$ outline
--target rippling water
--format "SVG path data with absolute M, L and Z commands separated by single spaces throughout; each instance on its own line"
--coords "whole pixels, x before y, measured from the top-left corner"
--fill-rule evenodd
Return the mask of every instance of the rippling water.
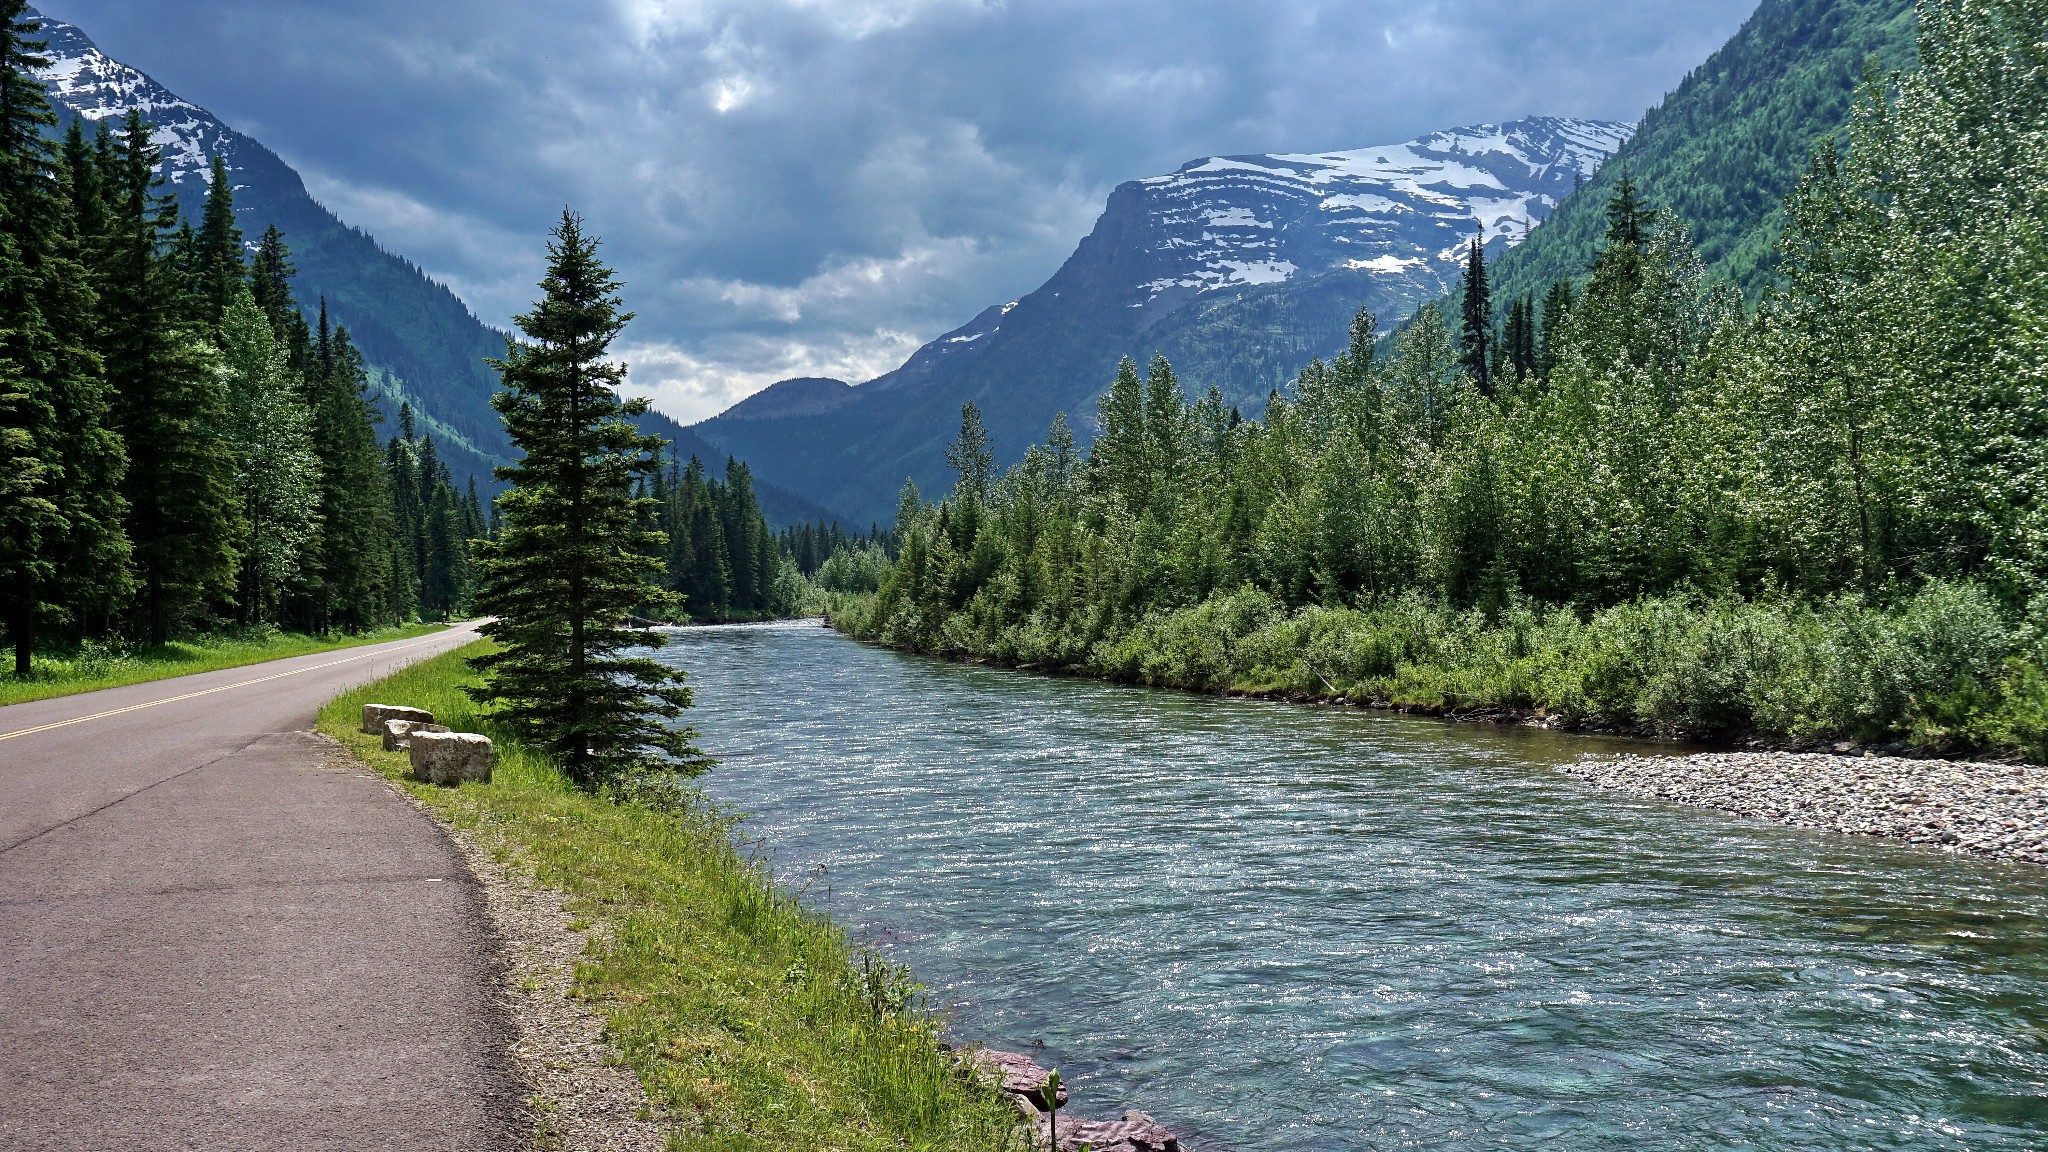
M 724 761 L 705 784 L 745 812 L 783 874 L 918 971 L 950 1009 L 958 1036 L 1031 1051 L 1069 1077 L 1079 1115 L 1148 1110 L 1205 1149 L 2048 1149 L 2048 873 L 1855 838 L 1805 833 L 1586 790 L 1552 767 L 1604 746 L 1587 738 L 1108 686 L 937 662 L 861 647 L 813 624 L 689 629 L 664 652 L 693 673 L 704 747 Z

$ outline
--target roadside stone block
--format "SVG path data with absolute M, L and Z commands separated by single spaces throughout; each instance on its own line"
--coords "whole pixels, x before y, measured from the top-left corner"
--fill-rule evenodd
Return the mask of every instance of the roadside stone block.
M 437 784 L 456 784 L 466 782 L 489 782 L 495 762 L 494 746 L 488 737 L 475 733 L 437 732 L 416 729 L 411 733 L 409 745 L 411 772 L 416 779 Z
M 452 730 L 446 726 L 410 720 L 398 720 L 394 719 L 383 722 L 383 748 L 387 751 L 409 750 L 410 744 L 410 736 L 416 732 L 446 733 Z
M 362 710 L 361 732 L 378 736 L 384 734 L 384 723 L 389 720 L 405 720 L 429 725 L 436 719 L 431 711 L 411 707 L 382 704 L 365 704 Z

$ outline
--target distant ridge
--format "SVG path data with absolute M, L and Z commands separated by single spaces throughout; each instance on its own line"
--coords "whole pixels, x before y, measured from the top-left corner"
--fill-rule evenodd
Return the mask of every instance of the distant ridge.
M 906 477 L 929 493 L 950 483 L 943 455 L 965 402 L 980 406 L 1001 457 L 1014 459 L 1064 411 L 1083 440 L 1091 436 L 1095 400 L 1123 356 L 1168 355 L 1190 388 L 1220 387 L 1230 402 L 1253 415 L 1313 357 L 1341 350 L 1361 303 L 1389 324 L 1454 284 L 1465 247 L 1483 227 L 1496 253 L 1518 243 L 1627 137 L 1628 125 L 1535 116 L 1433 133 L 1404 143 L 1333 152 L 1201 158 L 1170 174 L 1125 183 L 1115 189 L 1094 229 L 1047 284 L 1022 299 L 992 306 L 919 349 L 899 368 L 859 387 L 787 381 L 692 429 L 751 462 L 759 475 L 859 522 L 888 520 Z

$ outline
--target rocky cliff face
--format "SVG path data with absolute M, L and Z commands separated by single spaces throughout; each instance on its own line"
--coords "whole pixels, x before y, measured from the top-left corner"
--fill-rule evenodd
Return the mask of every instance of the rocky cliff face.
M 1121 357 L 1166 354 L 1193 389 L 1214 385 L 1251 413 L 1313 357 L 1342 348 L 1353 313 L 1364 305 L 1389 324 L 1455 284 L 1466 244 L 1482 230 L 1495 253 L 1519 242 L 1628 136 L 1625 124 L 1542 117 L 1440 132 L 1400 144 L 1328 153 L 1203 158 L 1167 175 L 1129 182 L 1114 190 L 1096 227 L 1049 282 L 1023 299 L 993 306 L 921 348 L 901 367 L 863 386 L 832 392 L 830 406 L 819 407 L 815 383 L 784 382 L 695 429 L 746 457 L 761 474 L 860 523 L 887 518 L 906 477 L 928 492 L 947 484 L 942 452 L 966 401 L 981 407 L 1002 455 L 1013 459 L 1063 411 L 1085 438 L 1092 426 L 1093 404 Z

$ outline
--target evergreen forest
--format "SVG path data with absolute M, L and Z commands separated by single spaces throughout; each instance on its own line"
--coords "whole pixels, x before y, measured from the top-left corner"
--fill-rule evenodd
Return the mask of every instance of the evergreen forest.
M 1257 422 L 1181 382 L 1165 360 L 1122 366 L 1100 402 L 1097 439 L 1082 453 L 1061 419 L 1023 461 L 999 476 L 979 414 L 969 405 L 948 458 L 958 481 L 936 504 L 906 489 L 897 526 L 898 555 L 875 594 L 838 597 L 833 623 L 861 637 L 917 650 L 1189 688 L 1340 698 L 1452 713 L 1523 713 L 1584 727 L 2028 752 L 2048 749 L 2048 177 L 2038 160 L 2048 142 L 2048 5 L 2036 0 L 1931 0 L 1920 7 L 1917 71 L 1867 70 L 1844 137 L 1815 149 L 1784 205 L 1776 287 L 1748 306 L 1736 282 L 1709 273 L 1685 219 L 1622 176 L 1605 189 L 1604 236 L 1589 267 L 1506 301 L 1492 297 L 1484 253 L 1475 245 L 1458 311 L 1425 305 L 1385 342 L 1360 314 L 1348 352 L 1310 365 Z
M 364 360 L 345 326 L 330 324 L 324 301 L 311 321 L 294 301 L 292 252 L 275 227 L 251 241 L 237 228 L 231 172 L 216 158 L 201 219 L 187 220 L 162 185 L 160 150 L 141 115 L 61 132 L 37 72 L 41 44 L 20 0 L 0 0 L 0 590 L 0 618 L 19 678 L 33 675 L 37 655 L 254 630 L 357 633 L 401 622 L 444 619 L 469 613 L 476 578 L 472 547 L 496 533 L 495 515 L 473 480 L 460 487 L 407 406 L 389 436 L 380 432 Z M 743 466 L 729 463 L 724 481 L 707 480 L 696 463 L 655 479 L 676 545 L 667 555 L 668 586 L 686 594 L 684 612 L 712 618 L 772 615 L 799 586 L 768 529 Z

